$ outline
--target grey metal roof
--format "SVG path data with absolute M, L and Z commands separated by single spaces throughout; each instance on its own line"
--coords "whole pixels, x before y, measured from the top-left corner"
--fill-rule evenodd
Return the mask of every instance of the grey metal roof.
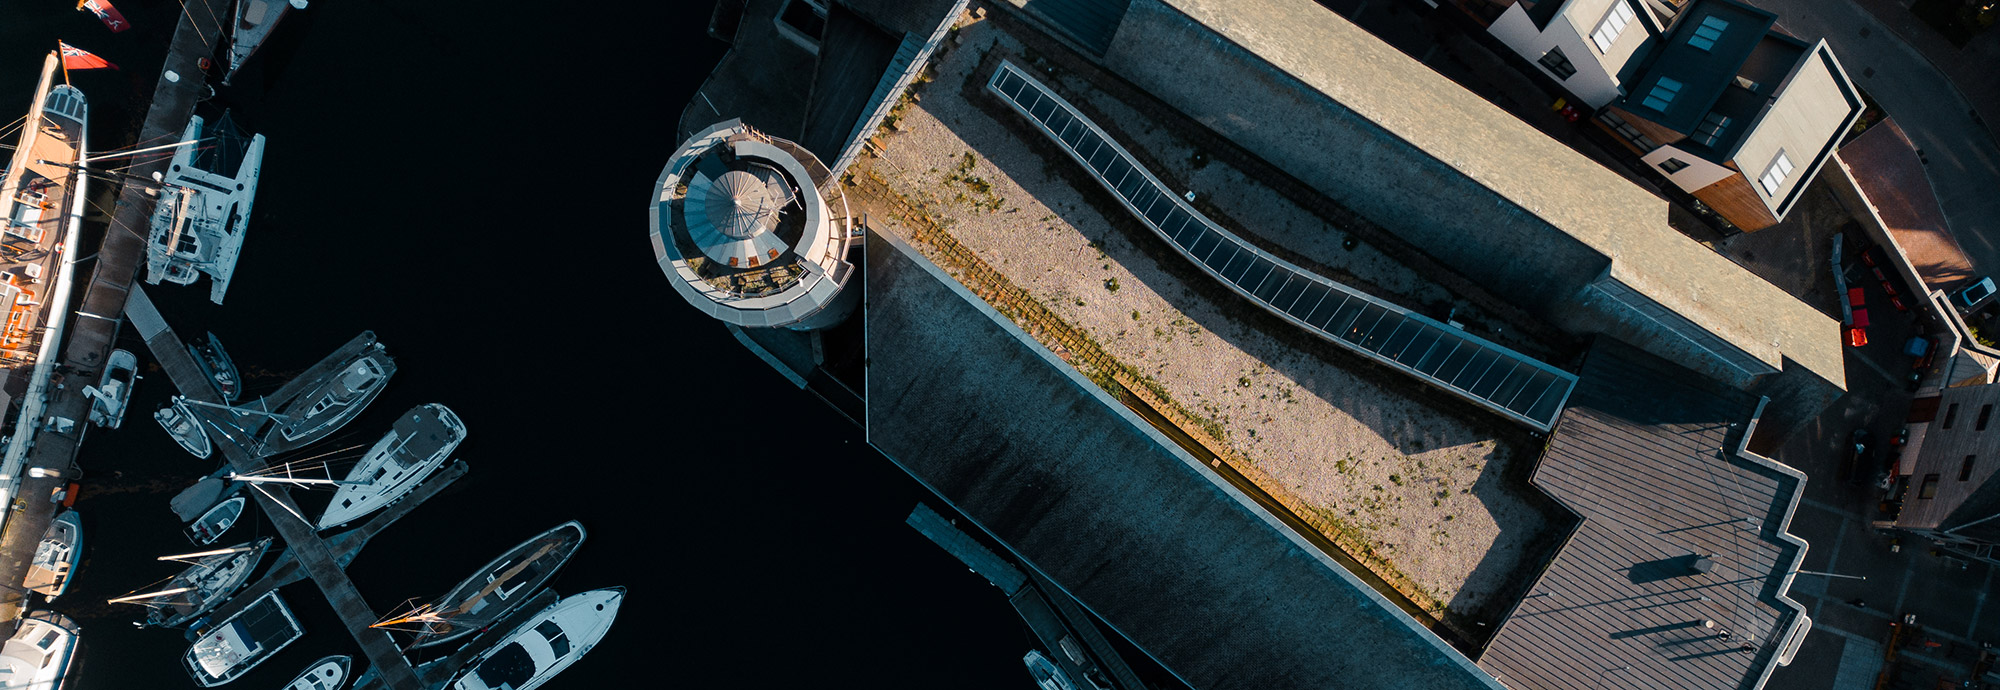
M 877 99 L 877 88 L 894 61 L 904 40 L 904 35 L 884 31 L 840 3 L 829 9 L 800 144 L 824 161 L 835 161 L 854 133 L 856 125 Z
M 1002 97 L 1079 162 L 1147 226 L 1215 278 L 1266 309 L 1330 341 L 1543 432 L 1551 428 L 1576 379 L 1574 375 L 1304 269 L 1260 249 L 1210 220 L 1183 200 L 1074 107 L 1014 63 L 1004 60 L 986 84 L 989 91 Z
M 1026 0 L 1024 7 L 1047 21 L 1089 50 L 1100 55 L 1105 52 L 1125 15 L 1130 0 Z
M 1600 339 L 1588 357 L 1577 389 L 1530 481 L 1583 518 L 1569 540 L 1492 639 L 1478 663 L 1514 690 L 1550 688 L 1760 688 L 1805 614 L 1786 594 L 1806 545 L 1786 531 L 1806 477 L 1795 470 L 1738 451 L 1759 401 L 1612 339 Z M 1705 574 L 1693 566 L 1705 556 L 1712 566 Z
M 885 234 L 869 233 L 866 260 L 867 432 L 870 443 L 1009 548 L 1024 566 L 1038 572 L 1190 685 L 1203 690 L 1302 688 L 1497 690 L 1500 686 L 1461 655 L 1287 528 L 936 267 Z
M 1714 107 L 1746 62 L 1764 41 L 1775 19 L 1775 14 L 1729 0 L 1701 0 L 1680 15 L 1674 28 L 1653 52 L 1651 64 L 1619 103 L 1621 107 L 1678 132 L 1691 133 Z M 1681 84 L 1663 110 L 1649 105 L 1648 101 L 1664 78 L 1668 85 Z M 1704 30 L 1704 23 L 1716 21 L 1726 24 L 1705 48 L 1689 42 Z

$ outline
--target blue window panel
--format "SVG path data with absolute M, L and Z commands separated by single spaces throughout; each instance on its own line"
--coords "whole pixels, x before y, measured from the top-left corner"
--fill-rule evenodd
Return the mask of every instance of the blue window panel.
M 1273 273 L 1274 266 L 1266 262 L 1250 262 L 1246 264 L 1246 271 L 1236 283 L 1240 287 L 1247 291 L 1253 291 Z
M 1139 214 L 1143 215 L 1144 211 L 1159 198 L 1159 194 L 1149 187 L 1138 190 L 1134 195 L 1127 197 L 1132 206 Z
M 1355 318 L 1361 315 L 1365 307 L 1369 304 L 1367 300 L 1357 297 L 1353 297 L 1343 302 L 1337 311 L 1324 321 L 1316 324 L 1331 337 L 1337 337 L 1340 332 L 1354 322 Z
M 1131 175 L 1133 169 L 1131 165 L 1121 157 L 1113 159 L 1107 167 L 1102 171 L 1105 182 L 1110 185 L 1118 185 Z
M 1072 149 L 1082 144 L 1086 135 L 1090 134 L 1089 128 L 1079 121 L 1072 119 L 1063 133 L 1061 138 Z
M 1300 280 L 1292 271 L 1287 270 L 1282 267 L 1278 267 L 1273 271 L 1272 275 L 1260 284 L 1253 293 L 1257 299 L 1268 304 L 1272 303 L 1275 296 L 1283 288 L 1290 283 Z
M 1406 321 L 1406 317 L 1399 313 L 1385 308 L 1385 314 L 1376 325 L 1368 329 L 1356 343 L 1372 352 L 1378 351 L 1387 339 L 1400 330 Z
M 1239 253 L 1226 265 L 1218 271 L 1223 279 L 1231 283 L 1240 285 L 1248 271 L 1255 266 L 1255 262 L 1245 260 L 1243 254 Z
M 1085 127 L 1081 132 L 1079 141 L 1073 148 L 1078 157 L 1086 161 L 1103 145 L 1103 141 L 1094 132 Z
M 1296 318 L 1303 320 L 1310 314 L 1312 310 L 1331 295 L 1339 295 L 1333 289 L 1318 281 L 1308 281 L 1300 297 L 1290 306 L 1286 309 L 1287 313 Z
M 1030 115 L 1035 119 L 1046 122 L 1049 115 L 1057 109 L 1057 106 L 1054 99 L 1049 97 L 1039 97 L 1029 108 Z
M 1003 71 L 999 86 L 1000 91 L 1011 100 L 1019 101 L 1020 95 L 1026 85 L 1025 81 L 1010 71 Z
M 1537 398 L 1533 403 L 1523 402 L 1517 404 L 1531 405 L 1524 415 L 1536 420 L 1553 421 L 1560 411 L 1559 407 L 1563 402 L 1574 383 L 1566 380 L 1559 380 L 1552 383 L 1547 390 L 1537 394 Z
M 1135 199 L 1140 190 L 1151 186 L 1142 172 L 1136 169 L 1119 182 L 1118 189 L 1119 195 L 1128 199 Z
M 1179 209 L 1178 205 L 1169 205 L 1165 211 L 1165 218 L 1157 223 L 1163 235 L 1170 239 L 1180 230 L 1183 225 L 1191 220 L 1191 216 Z
M 1484 396 L 1490 400 L 1505 407 L 1507 403 L 1536 378 L 1537 374 L 1542 373 L 1537 369 L 1524 363 L 1507 377 L 1507 379 L 1499 384 L 1495 389 Z
M 1226 276 L 1231 275 L 1240 275 L 1256 262 L 1254 253 L 1243 251 L 1238 246 L 1236 252 L 1227 252 L 1218 250 L 1211 265 Z M 1227 262 L 1223 261 L 1227 253 Z
M 1303 277 L 1298 277 L 1279 290 L 1270 303 L 1282 311 L 1288 311 L 1292 304 L 1298 300 L 1299 296 L 1305 292 L 1307 285 L 1314 283 Z
M 1494 352 L 1496 361 L 1489 370 L 1477 381 L 1472 383 L 1469 390 L 1476 396 L 1486 398 L 1490 396 L 1511 377 L 1517 374 L 1522 365 L 1520 361 Z
M 1193 244 L 1197 241 L 1200 236 L 1209 232 L 1206 224 L 1192 218 L 1179 230 L 1175 231 L 1173 238 L 1176 245 L 1191 252 Z
M 1482 347 L 1476 347 L 1477 343 L 1468 342 L 1466 350 L 1470 350 L 1470 356 L 1466 364 L 1456 372 L 1452 372 L 1447 381 L 1457 388 L 1464 390 L 1478 382 L 1479 378 L 1487 373 L 1500 358 L 1494 353 Z
M 1239 249 L 1234 243 L 1223 241 L 1211 252 L 1205 256 L 1197 257 L 1212 270 L 1220 271 L 1222 267 L 1226 266 L 1227 262 L 1235 257 Z
M 1436 327 L 1428 324 L 1417 324 L 1412 321 L 1412 326 L 1421 326 L 1411 329 L 1411 338 L 1400 346 L 1385 347 L 1382 353 L 1405 365 L 1415 369 L 1422 359 L 1440 340 L 1440 333 Z
M 1327 331 L 1327 323 L 1344 305 L 1353 300 L 1352 296 L 1342 291 L 1337 290 L 1332 292 L 1317 306 L 1304 319 L 1308 324 L 1322 331 Z
M 1396 330 L 1385 339 L 1375 351 L 1392 359 L 1421 333 L 1427 330 L 1426 326 L 1416 321 L 1405 318 Z
M 1526 415 L 1540 397 L 1551 388 L 1551 384 L 1559 383 L 1558 377 L 1547 371 L 1537 368 L 1530 371 L 1522 379 L 1522 385 L 1515 391 L 1504 396 L 1495 396 L 1495 402 L 1499 403 L 1514 412 Z
M 1091 169 L 1099 173 L 1103 173 L 1111 163 L 1118 158 L 1115 149 L 1108 144 L 1099 148 L 1088 157 L 1088 164 Z
M 1216 233 L 1203 231 L 1192 243 L 1188 253 L 1199 261 L 1218 246 L 1222 241 Z
M 1448 383 L 1463 372 L 1466 367 L 1474 358 L 1481 348 L 1475 344 L 1461 340 L 1458 344 L 1443 360 L 1431 374 L 1437 378 Z
M 1388 310 L 1377 304 L 1370 302 L 1364 305 L 1358 315 L 1350 322 L 1343 325 L 1337 336 L 1352 343 L 1359 343 L 1370 330 L 1382 322 L 1384 317 L 1389 314 Z
M 1449 357 L 1457 350 L 1463 348 L 1463 341 L 1456 335 L 1448 331 L 1440 330 L 1436 332 L 1437 340 L 1423 352 L 1409 355 L 1417 358 L 1412 366 L 1419 371 L 1436 378 Z
M 1179 206 L 1172 198 L 1161 195 L 1145 213 L 1146 217 L 1157 226 L 1165 223 L 1171 212 Z
M 1056 134 L 1058 139 L 1069 125 L 1076 122 L 1076 118 L 1063 109 L 1057 108 L 1051 112 L 1045 122 L 1048 131 Z

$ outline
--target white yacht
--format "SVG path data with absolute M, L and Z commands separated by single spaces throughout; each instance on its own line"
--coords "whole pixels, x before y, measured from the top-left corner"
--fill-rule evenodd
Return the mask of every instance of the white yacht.
M 251 55 L 257 51 L 288 10 L 304 10 L 308 5 L 308 0 L 239 0 L 230 34 L 227 69 L 222 80 L 223 85 L 229 85 L 234 76 Z
M 82 537 L 80 518 L 75 510 L 66 510 L 54 518 L 35 550 L 24 583 L 25 589 L 45 595 L 52 602 L 65 591 L 72 580 L 81 553 Z
M 222 304 L 241 248 L 256 193 L 265 141 L 261 134 L 245 139 L 226 113 L 211 127 L 200 116 L 192 116 L 182 141 L 206 140 L 203 146 L 183 146 L 177 151 L 164 178 L 151 222 L 147 261 L 146 283 L 156 285 L 163 280 L 182 285 L 191 284 L 204 272 L 211 278 L 211 301 Z
M 169 580 L 160 591 L 114 598 L 110 603 L 134 603 L 149 607 L 145 627 L 175 627 L 189 622 L 213 609 L 244 585 L 273 540 L 269 537 L 221 549 L 161 558 L 190 563 L 189 567 Z
M 98 384 L 94 387 L 86 386 L 83 393 L 93 401 L 89 415 L 91 422 L 105 428 L 116 429 L 120 427 L 129 403 L 132 388 L 138 379 L 136 355 L 121 349 L 113 349 Z
M 183 664 L 197 684 L 203 687 L 213 687 L 232 681 L 304 635 L 296 618 L 275 591 L 265 595 L 203 634 L 184 655 Z
M 465 426 L 456 414 L 442 404 L 428 404 L 413 409 L 398 419 L 391 431 L 378 441 L 350 471 L 317 523 L 320 530 L 343 525 L 397 501 L 441 466 L 466 435 Z
M 283 686 L 284 690 L 337 690 L 343 685 L 350 670 L 351 658 L 344 655 L 336 655 L 323 658 L 313 663 L 293 681 Z
M 261 439 L 266 453 L 274 453 L 297 448 L 322 439 L 348 422 L 378 396 L 397 368 L 380 343 L 375 343 L 346 363 L 335 373 L 295 398 L 280 414 L 273 417 L 276 425 Z
M 202 420 L 195 415 L 183 399 L 176 397 L 172 405 L 158 410 L 155 415 L 155 419 L 175 440 L 179 445 L 198 458 L 206 458 L 214 451 Z
M 28 614 L 20 623 L 14 635 L 0 646 L 0 690 L 61 690 L 73 668 L 80 630 L 69 618 L 55 612 L 41 611 Z
M 624 587 L 614 587 L 587 592 L 564 598 L 526 621 L 492 647 L 479 654 L 445 685 L 452 690 L 535 690 L 586 654 L 606 635 L 615 618 L 624 594 Z

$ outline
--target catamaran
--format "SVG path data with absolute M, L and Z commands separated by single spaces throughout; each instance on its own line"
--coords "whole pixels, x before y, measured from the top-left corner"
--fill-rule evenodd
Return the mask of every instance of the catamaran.
M 12 394 L 15 431 L 5 449 L 4 465 L 20 467 L 49 416 L 46 410 L 59 349 L 69 320 L 75 256 L 90 182 L 87 133 L 88 105 L 83 93 L 71 85 L 55 83 L 54 76 L 61 59 L 56 51 L 47 54 L 30 108 L 21 124 L 4 177 L 0 177 L 0 311 L 6 315 L 0 325 L 0 373 L 27 385 Z
M 186 528 L 186 533 L 190 540 L 199 545 L 212 544 L 238 522 L 245 508 L 247 501 L 244 496 L 235 496 L 219 503 L 209 509 Z
M 441 466 L 466 435 L 465 426 L 456 414 L 442 404 L 429 404 L 415 408 L 398 419 L 389 433 L 379 440 L 349 472 L 345 481 L 340 483 L 330 504 L 316 524 L 320 530 L 343 525 L 397 501 Z
M 22 620 L 13 636 L 0 645 L 0 687 L 39 690 L 59 690 L 66 684 L 75 660 L 80 629 L 67 617 L 51 611 L 40 611 L 29 614 Z
M 272 542 L 271 537 L 226 548 L 181 555 L 160 557 L 160 561 L 190 562 L 190 566 L 166 582 L 161 590 L 111 599 L 108 603 L 126 603 L 143 605 L 149 608 L 144 627 L 176 627 L 191 621 L 213 609 L 249 581 L 250 575 Z
M 232 681 L 304 635 L 296 618 L 275 591 L 264 595 L 202 635 L 184 655 L 183 664 L 198 685 L 213 687 Z
M 288 10 L 304 10 L 308 5 L 307 0 L 290 0 L 284 3 L 277 0 L 240 0 L 237 5 L 234 24 L 231 31 L 228 58 L 229 64 L 221 83 L 229 85 L 235 74 L 249 57 L 257 51 Z
M 206 343 L 189 343 L 189 350 L 199 368 L 213 382 L 225 403 L 234 403 L 240 395 L 242 388 L 240 375 L 236 366 L 213 332 L 207 334 Z
M 66 510 L 54 518 L 41 541 L 37 545 L 24 582 L 25 589 L 42 594 L 51 602 L 65 592 L 73 577 L 81 553 L 82 537 L 80 518 L 75 510 Z M 0 687 L 5 687 L 4 681 L 0 681 Z
M 534 690 L 587 654 L 607 633 L 617 614 L 625 588 L 615 587 L 586 592 L 562 599 L 527 620 L 492 647 L 481 653 L 445 685 L 453 690 Z
M 486 565 L 435 602 L 376 624 L 376 628 L 399 629 L 415 632 L 418 636 L 411 649 L 449 643 L 491 626 L 530 598 L 565 564 L 585 539 L 585 531 L 579 522 L 570 521 L 526 541 Z
M 263 135 L 244 138 L 226 113 L 211 127 L 200 116 L 192 116 L 182 141 L 204 141 L 205 146 L 183 146 L 177 151 L 161 185 L 151 222 L 148 250 L 146 283 L 157 285 L 163 280 L 182 285 L 192 284 L 204 272 L 211 278 L 211 301 L 221 304 L 227 291 L 242 244 L 255 197 L 265 142 Z
M 175 440 L 179 445 L 198 458 L 207 458 L 214 450 L 202 420 L 194 414 L 184 399 L 177 396 L 172 405 L 158 410 L 155 415 L 155 419 Z
M 336 655 L 323 658 L 313 663 L 293 681 L 283 686 L 283 690 L 337 690 L 343 685 L 350 670 L 351 658 L 344 655 Z
M 119 428 L 126 412 L 133 386 L 140 377 L 136 375 L 137 359 L 132 353 L 121 349 L 113 349 L 99 382 L 95 387 L 85 386 L 84 393 L 92 402 L 90 413 L 91 422 L 101 427 L 112 429 Z

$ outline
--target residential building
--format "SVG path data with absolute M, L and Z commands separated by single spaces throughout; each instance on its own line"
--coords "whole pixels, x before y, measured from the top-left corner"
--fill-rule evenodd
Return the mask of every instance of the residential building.
M 1488 31 L 1559 84 L 1563 89 L 1593 109 L 1607 105 L 1624 95 L 1621 85 L 1636 77 L 1672 15 L 1640 0 L 1549 0 L 1503 4 L 1486 0 L 1469 0 L 1462 4 L 1487 10 L 1476 15 L 1484 19 L 1491 15 Z

